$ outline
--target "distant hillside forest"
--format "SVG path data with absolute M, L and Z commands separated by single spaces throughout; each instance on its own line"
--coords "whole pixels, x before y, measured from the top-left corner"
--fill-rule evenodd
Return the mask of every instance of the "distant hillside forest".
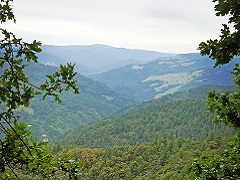
M 220 124 L 216 125 L 211 121 L 212 115 L 207 109 L 206 101 L 203 97 L 209 89 L 213 88 L 213 86 L 203 86 L 203 87 L 190 90 L 188 92 L 174 93 L 176 94 L 166 96 L 158 100 L 147 102 L 137 106 L 133 106 L 128 108 L 111 118 L 109 118 L 93 123 L 66 136 L 62 143 L 66 145 L 77 145 L 81 147 L 100 147 L 104 148 L 116 145 L 135 145 L 141 143 L 150 142 L 154 140 L 156 136 L 162 138 L 189 138 L 198 139 L 199 137 L 208 135 L 212 131 L 221 132 L 225 132 L 228 128 Z M 223 91 L 228 87 L 222 86 L 215 86 L 219 91 Z M 230 89 L 234 89 L 234 86 L 229 86 Z
M 74 129 L 79 127 L 112 115 L 119 110 L 132 104 L 136 101 L 130 100 L 132 98 L 121 95 L 104 85 L 79 74 L 76 74 L 76 80 L 78 81 L 77 85 L 80 89 L 80 94 L 77 95 L 72 92 L 66 92 L 61 94 L 60 97 L 63 103 L 59 104 L 52 97 L 48 97 L 43 101 L 41 96 L 35 98 L 31 101 L 31 105 L 27 108 L 20 107 L 17 111 L 18 115 L 20 115 L 20 120 L 28 123 L 28 127 L 32 132 L 32 134 L 35 138 L 40 139 L 42 134 L 47 134 L 50 140 L 53 142 L 63 137 Z M 43 83 L 46 79 L 46 74 L 51 74 L 57 70 L 57 67 L 48 66 L 40 64 L 34 64 L 32 63 L 27 66 L 25 71 L 29 78 L 32 84 L 37 85 Z

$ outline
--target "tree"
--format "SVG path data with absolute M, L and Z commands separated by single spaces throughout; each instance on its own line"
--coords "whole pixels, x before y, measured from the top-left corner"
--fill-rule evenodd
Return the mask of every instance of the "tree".
M 222 27 L 221 32 L 220 39 L 211 40 L 213 39 L 211 39 L 206 42 L 201 42 L 199 46 L 200 53 L 203 55 L 209 55 L 209 57 L 215 60 L 216 60 L 216 62 L 215 67 L 221 65 L 228 63 L 235 57 L 233 56 L 239 56 L 240 54 L 240 41 L 239 43 L 240 35 L 240 31 L 239 33 L 240 25 L 240 4 L 239 0 L 213 0 L 211 1 L 217 4 L 215 6 L 216 16 L 228 16 L 228 24 L 223 24 L 223 29 Z
M 223 122 L 225 125 L 233 127 L 238 131 L 238 133 L 234 140 L 229 143 L 229 147 L 225 150 L 223 154 L 218 156 L 212 157 L 208 157 L 204 155 L 198 159 L 195 160 L 191 167 L 198 179 L 240 179 L 240 135 L 239 131 L 240 127 L 240 69 L 239 64 L 235 64 L 235 67 L 232 73 L 233 75 L 233 79 L 238 88 L 233 92 L 217 93 L 216 91 L 212 91 L 208 93 L 207 100 L 209 107 L 208 109 L 214 113 L 213 121 L 216 123 Z M 215 67 L 228 63 L 235 57 L 240 55 L 240 0 L 214 0 L 212 1 L 217 4 L 215 6 L 216 16 L 228 16 L 228 24 L 223 24 L 221 31 L 220 39 L 210 40 L 200 43 L 199 48 L 202 55 L 207 55 L 212 59 L 216 60 Z
M 2 35 L 0 41 L 0 133 L 1 137 L 0 142 L 0 177 L 3 179 L 9 179 L 18 178 L 18 174 L 21 172 L 27 172 L 37 174 L 42 176 L 46 179 L 50 179 L 57 171 L 60 174 L 65 171 L 71 179 L 77 178 L 79 169 L 83 164 L 80 162 L 76 162 L 68 158 L 60 159 L 56 160 L 54 159 L 49 146 L 46 142 L 37 142 L 30 136 L 31 132 L 26 129 L 26 123 L 18 123 L 18 117 L 15 113 L 15 110 L 21 106 L 28 107 L 30 104 L 31 99 L 38 95 L 42 95 L 44 100 L 48 96 L 53 96 L 58 103 L 62 103 L 59 97 L 59 93 L 73 89 L 75 93 L 80 93 L 73 76 L 77 75 L 74 71 L 74 65 L 70 64 L 64 65 L 60 65 L 60 70 L 51 75 L 46 75 L 46 81 L 39 86 L 32 84 L 24 72 L 25 67 L 30 63 L 38 63 L 36 53 L 41 52 L 40 44 L 42 43 L 35 40 L 31 43 L 24 42 L 21 38 L 17 38 L 13 33 L 8 31 L 1 26 L 8 21 L 17 22 L 13 13 L 13 0 L 0 0 L 0 30 Z
M 211 40 L 211 39 L 206 42 L 200 43 L 199 47 L 201 55 L 209 55 L 210 58 L 216 60 L 215 67 L 221 65 L 228 63 L 235 57 L 240 55 L 240 4 L 240 0 L 213 0 L 213 2 L 217 3 L 215 6 L 215 11 L 217 11 L 216 16 L 228 16 L 229 18 L 228 25 L 223 24 L 223 29 L 221 31 L 220 39 Z M 227 125 L 232 126 L 236 128 L 240 128 L 240 111 L 239 107 L 240 85 L 240 68 L 238 64 L 236 64 L 234 70 L 232 74 L 234 75 L 233 79 L 235 83 L 238 87 L 238 90 L 233 93 L 227 92 L 223 94 L 220 94 L 213 91 L 208 94 L 208 102 L 210 111 L 215 112 L 216 116 L 215 115 L 214 120 L 217 124 L 219 122 L 223 122 Z M 230 25 L 232 25 L 232 33 L 230 30 Z

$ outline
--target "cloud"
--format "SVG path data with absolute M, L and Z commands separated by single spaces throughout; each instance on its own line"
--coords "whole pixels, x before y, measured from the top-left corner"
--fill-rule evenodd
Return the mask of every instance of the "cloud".
M 70 44 L 106 44 L 114 46 L 122 46 L 128 48 L 139 48 L 143 49 L 173 52 L 188 52 L 195 51 L 200 41 L 208 38 L 218 33 L 221 23 L 215 16 L 213 8 L 214 4 L 208 0 L 182 0 L 180 1 L 172 0 L 100 0 L 33 0 L 23 0 L 19 1 L 14 1 L 14 12 L 16 13 L 17 25 L 9 25 L 9 28 L 13 29 L 19 33 L 22 37 L 29 39 L 33 37 L 39 38 L 43 43 L 63 45 Z

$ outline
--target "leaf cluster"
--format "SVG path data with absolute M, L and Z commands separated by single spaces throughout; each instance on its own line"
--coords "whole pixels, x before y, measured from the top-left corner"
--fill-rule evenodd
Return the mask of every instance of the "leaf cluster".
M 240 54 L 240 41 L 239 43 L 240 35 L 240 4 L 239 0 L 213 0 L 213 2 L 217 4 L 215 6 L 216 16 L 226 16 L 226 14 L 229 18 L 228 20 L 228 24 L 223 24 L 223 28 L 221 30 L 221 34 L 219 39 L 215 39 L 213 40 L 211 39 L 205 42 L 201 42 L 199 45 L 199 49 L 202 55 L 207 55 L 211 58 L 215 60 L 216 60 L 215 67 L 221 65 L 229 63 L 235 56 L 239 56 Z
M 3 23 L 9 20 L 14 20 L 12 21 L 16 22 L 16 20 L 12 10 L 13 5 L 12 4 L 13 0 L 1 0 L 0 3 L 0 22 Z
M 56 72 L 52 75 L 47 75 L 48 80 L 44 81 L 46 82 L 40 86 L 40 89 L 46 92 L 43 97 L 44 100 L 48 95 L 54 96 L 56 101 L 59 103 L 61 103 L 61 101 L 58 94 L 56 92 L 60 93 L 64 90 L 67 91 L 71 88 L 74 89 L 74 93 L 77 94 L 79 93 L 79 90 L 76 85 L 77 81 L 72 78 L 78 73 L 74 72 L 74 65 L 72 65 L 68 63 L 66 66 L 62 65 L 60 65 L 60 69 L 59 72 Z M 67 86 L 63 87 L 64 83 Z
M 39 142 L 35 141 L 32 137 L 28 138 L 32 132 L 26 129 L 26 123 L 15 123 L 14 128 L 7 130 L 5 141 L 1 141 L 0 162 L 0 177 L 6 177 L 6 173 L 9 168 L 17 177 L 16 172 L 17 171 L 24 173 L 29 172 L 33 173 L 45 179 L 50 179 L 55 176 L 56 173 L 61 174 L 68 174 L 69 179 L 77 179 L 80 174 L 79 170 L 80 170 L 83 164 L 81 161 L 77 162 L 73 161 L 67 156 L 61 159 L 55 159 L 51 153 L 51 149 L 47 142 Z
M 237 85 L 238 85 L 238 89 L 232 93 L 228 91 L 224 93 L 220 93 L 215 91 L 215 90 L 209 92 L 207 98 L 208 109 L 213 112 L 215 113 L 213 120 L 216 123 L 222 122 L 226 124 L 225 125 L 234 127 L 238 129 L 240 128 L 240 108 L 239 110 L 240 104 L 240 94 L 239 77 L 240 69 L 238 65 L 237 64 L 233 71 L 234 76 L 234 80 Z

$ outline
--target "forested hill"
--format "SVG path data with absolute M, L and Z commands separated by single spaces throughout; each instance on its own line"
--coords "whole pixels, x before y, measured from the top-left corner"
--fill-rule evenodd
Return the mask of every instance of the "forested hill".
M 127 106 L 132 103 L 131 98 L 121 96 L 115 92 L 104 85 L 87 78 L 81 75 L 77 74 L 76 79 L 78 82 L 77 84 L 80 89 L 80 94 L 76 95 L 71 91 L 62 93 L 60 97 L 62 100 L 62 104 L 58 104 L 54 99 L 55 98 L 48 97 L 43 102 L 42 97 L 38 97 L 33 100 L 29 108 L 20 108 L 18 113 L 21 113 L 21 120 L 26 121 L 33 135 L 38 138 L 44 133 L 48 135 L 49 139 L 54 140 L 61 137 L 70 131 L 71 131 L 77 127 L 88 124 L 92 122 L 109 116 L 120 109 Z M 48 66 L 40 64 L 30 64 L 26 69 L 26 73 L 29 78 L 31 83 L 38 85 L 42 82 L 43 84 L 46 75 L 51 74 L 57 70 L 57 67 Z
M 185 179 L 187 180 L 196 179 L 196 177 L 190 170 L 190 164 L 203 153 L 209 156 L 217 155 L 221 154 L 226 146 L 226 142 L 230 139 L 231 135 L 227 133 L 211 133 L 207 136 L 202 135 L 200 139 L 186 138 L 168 138 L 156 137 L 153 142 L 134 145 L 135 146 L 115 146 L 104 149 L 102 148 L 81 148 L 83 147 L 70 148 L 67 150 L 63 150 L 57 154 L 60 157 L 64 157 L 68 155 L 72 157 L 76 160 L 84 161 L 85 165 L 83 166 L 81 179 L 85 180 L 94 179 L 104 180 L 109 179 L 140 179 L 153 180 L 157 179 L 164 180 L 181 180 Z M 62 146 L 55 146 L 54 150 L 60 150 Z
M 161 100 L 149 102 L 139 106 L 136 108 L 132 107 L 128 110 L 117 117 L 107 119 L 94 123 L 71 134 L 66 137 L 63 143 L 66 145 L 77 145 L 83 147 L 110 147 L 116 145 L 135 145 L 133 144 L 153 141 L 156 136 L 169 139 L 180 137 L 187 138 L 198 138 L 203 135 L 206 135 L 212 131 L 217 131 L 222 132 L 228 129 L 221 125 L 215 125 L 211 120 L 212 115 L 207 110 L 205 99 L 199 98 L 187 98 L 185 100 L 180 98 L 181 94 L 186 97 L 186 93 L 179 93 L 174 97 L 178 97 L 176 101 L 168 100 L 162 103 Z M 194 89 L 191 93 L 197 93 L 198 89 Z M 203 87 L 206 91 L 209 88 Z
M 214 62 L 205 56 L 201 56 L 198 54 L 183 54 L 170 57 L 160 58 L 154 61 L 144 64 L 134 64 L 130 65 L 120 68 L 109 71 L 104 73 L 92 75 L 91 77 L 96 80 L 107 85 L 117 92 L 128 94 L 132 94 L 136 100 L 142 101 L 146 101 L 150 100 L 154 98 L 158 98 L 171 93 L 183 91 L 193 88 L 208 84 L 219 85 L 228 85 L 233 84 L 231 72 L 237 59 L 234 61 L 226 65 L 221 67 L 213 68 Z

